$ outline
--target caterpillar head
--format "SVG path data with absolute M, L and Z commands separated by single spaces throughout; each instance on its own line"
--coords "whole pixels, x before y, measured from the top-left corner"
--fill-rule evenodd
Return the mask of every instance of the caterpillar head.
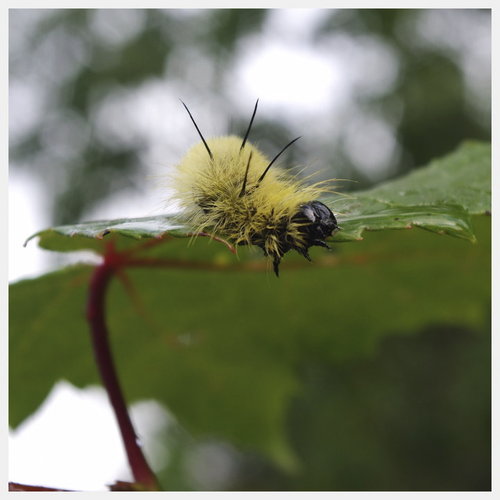
M 293 249 L 302 255 L 308 260 L 311 261 L 308 250 L 311 246 L 320 246 L 330 249 L 325 240 L 332 235 L 334 231 L 339 229 L 336 218 L 330 209 L 324 203 L 317 201 L 313 201 L 308 203 L 301 205 L 296 213 L 291 219 L 288 229 L 283 236 L 282 243 L 279 247 L 279 251 L 272 254 L 273 260 L 273 268 L 276 276 L 279 276 L 279 266 L 281 259 L 286 252 Z M 290 231 L 289 226 L 294 226 L 296 231 Z M 297 237 L 294 232 L 299 232 Z
M 312 202 L 302 205 L 297 213 L 292 219 L 297 222 L 305 221 L 305 223 L 300 230 L 305 236 L 310 246 L 325 246 L 324 239 L 330 236 L 338 227 L 336 218 L 330 209 L 324 203 L 317 201 Z

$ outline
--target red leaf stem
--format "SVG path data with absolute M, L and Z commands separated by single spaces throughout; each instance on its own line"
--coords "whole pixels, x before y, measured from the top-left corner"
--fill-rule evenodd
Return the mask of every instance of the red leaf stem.
M 149 490 L 158 490 L 159 486 L 155 476 L 143 454 L 136 434 L 129 416 L 124 398 L 117 375 L 109 343 L 109 335 L 105 319 L 105 302 L 108 286 L 117 269 L 124 263 L 120 254 L 114 252 L 113 248 L 110 246 L 102 264 L 96 267 L 91 279 L 87 307 L 87 319 L 90 325 L 92 342 L 96 362 L 105 388 L 116 416 L 130 466 L 135 480 Z

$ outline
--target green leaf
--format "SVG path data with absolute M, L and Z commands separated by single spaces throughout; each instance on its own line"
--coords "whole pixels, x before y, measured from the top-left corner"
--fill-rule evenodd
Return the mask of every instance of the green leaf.
M 452 155 L 401 179 L 343 201 L 351 210 L 340 222 L 349 238 L 360 237 L 365 229 L 400 228 L 410 224 L 455 235 L 462 238 L 439 238 L 427 231 L 390 231 L 366 233 L 363 244 L 335 246 L 333 254 L 314 247 L 312 265 L 297 255 L 286 256 L 280 280 L 271 275 L 270 264 L 251 248 L 238 248 L 239 262 L 218 242 L 203 238 L 190 245 L 187 239 L 167 236 L 187 236 L 188 228 L 174 227 L 168 219 L 148 218 L 67 226 L 39 232 L 41 247 L 62 250 L 88 248 L 101 251 L 109 230 L 120 246 L 140 246 L 143 257 L 162 257 L 163 267 L 125 269 L 135 291 L 132 298 L 117 279 L 111 285 L 107 315 L 118 368 L 128 402 L 152 397 L 165 404 L 192 435 L 227 440 L 239 448 L 263 453 L 290 471 L 299 465 L 287 433 L 287 417 L 292 400 L 304 390 L 299 368 L 316 362 L 334 366 L 373 354 L 384 337 L 410 335 L 431 325 L 455 325 L 484 333 L 487 328 L 490 294 L 490 218 L 469 215 L 489 210 L 487 177 L 484 173 L 488 147 L 470 143 Z M 98 383 L 84 313 L 91 267 L 78 266 L 10 286 L 10 424 L 16 426 L 36 409 L 56 381 L 62 378 L 80 386 Z M 435 191 L 427 190 L 432 178 L 454 179 L 464 168 L 481 170 L 482 184 L 473 190 L 477 199 L 461 184 L 447 190 L 445 180 L 435 182 Z M 421 204 L 415 195 L 397 198 L 397 194 L 410 185 L 421 193 Z M 478 240 L 476 245 L 469 244 L 472 235 Z
M 296 462 L 287 439 L 285 421 L 290 401 L 301 389 L 296 367 L 314 360 L 333 364 L 372 353 L 380 340 L 389 335 L 406 335 L 431 324 L 457 324 L 476 329 L 486 323 L 489 298 L 489 219 L 477 217 L 474 221 L 479 244 L 474 245 L 459 239 L 438 237 L 422 231 L 372 233 L 363 245 L 342 245 L 332 257 L 322 249 L 314 249 L 314 263 L 294 270 L 295 261 L 285 264 L 280 280 L 260 272 L 193 270 L 179 268 L 137 269 L 127 271 L 143 306 L 137 308 L 117 280 L 110 290 L 108 318 L 121 379 L 129 402 L 145 398 L 156 398 L 173 411 L 180 423 L 196 436 L 210 436 L 231 441 L 235 446 L 264 453 L 288 468 Z M 98 383 L 84 316 L 86 291 L 91 269 L 79 266 L 11 286 L 10 395 L 11 425 L 17 425 L 35 409 L 57 380 L 64 378 L 79 386 Z M 207 242 L 186 248 L 186 240 L 174 239 L 165 246 L 173 254 L 183 253 L 188 261 L 198 258 L 217 258 L 216 245 Z
M 162 215 L 149 217 L 121 219 L 109 221 L 94 221 L 71 225 L 60 226 L 41 231 L 29 237 L 25 244 L 35 237 L 39 237 L 39 246 L 48 250 L 65 252 L 83 250 L 92 250 L 98 253 L 104 253 L 106 248 L 106 237 L 111 238 L 118 242 L 121 248 L 135 245 L 137 240 L 153 238 L 161 239 L 164 235 L 186 237 L 189 233 L 189 228 L 179 223 L 175 217 Z
M 432 162 L 426 167 L 418 169 L 403 178 L 388 182 L 366 191 L 355 193 L 352 197 L 342 200 L 330 199 L 330 205 L 341 214 L 339 218 L 343 230 L 335 235 L 335 241 L 350 241 L 354 239 L 360 239 L 364 230 L 401 229 L 416 226 L 436 232 L 475 241 L 469 215 L 489 212 L 491 205 L 491 145 L 468 141 L 450 155 Z
M 337 197 L 324 200 L 338 216 L 339 223 L 342 228 L 332 239 L 337 242 L 359 240 L 365 230 L 400 229 L 417 227 L 474 241 L 469 215 L 489 212 L 491 202 L 491 176 L 490 169 L 491 146 L 482 143 L 468 142 L 451 154 L 402 178 L 347 197 Z M 179 218 L 171 215 L 160 215 L 149 217 L 91 222 L 57 227 L 44 230 L 31 236 L 26 242 L 37 236 L 41 248 L 57 251 L 92 250 L 99 253 L 105 252 L 105 242 L 112 236 L 120 248 L 133 246 L 140 240 L 152 238 L 160 239 L 168 236 L 187 237 L 195 230 L 179 222 Z

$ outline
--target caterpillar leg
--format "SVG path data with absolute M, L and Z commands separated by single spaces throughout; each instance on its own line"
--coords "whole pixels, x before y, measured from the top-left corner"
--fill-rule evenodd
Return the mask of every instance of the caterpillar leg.
M 314 241 L 311 246 L 318 246 L 326 248 L 329 250 L 333 249 L 324 241 L 322 240 L 314 240 Z
M 295 250 L 306 259 L 310 262 L 312 262 L 312 260 L 308 252 L 308 250 L 307 248 L 299 247 L 295 247 Z
M 273 260 L 273 269 L 276 276 L 279 277 L 279 265 L 282 257 L 277 254 L 275 254 Z

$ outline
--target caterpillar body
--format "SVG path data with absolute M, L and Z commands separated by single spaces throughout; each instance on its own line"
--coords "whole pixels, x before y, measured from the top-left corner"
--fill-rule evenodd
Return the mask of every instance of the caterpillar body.
M 274 273 L 279 277 L 279 265 L 284 254 L 293 249 L 310 261 L 308 250 L 312 245 L 329 248 L 325 240 L 338 228 L 336 218 L 329 208 L 316 199 L 326 191 L 322 184 L 305 185 L 279 167 L 271 168 L 281 153 L 299 138 L 292 140 L 271 161 L 256 147 L 247 141 L 258 105 L 257 99 L 250 123 L 244 137 L 230 136 L 205 140 L 187 106 L 181 101 L 189 115 L 202 141 L 190 149 L 174 171 L 171 180 L 175 193 L 173 197 L 182 208 L 184 217 L 199 232 L 208 230 L 227 239 L 237 245 L 255 245 L 260 247 L 266 256 L 272 257 Z

